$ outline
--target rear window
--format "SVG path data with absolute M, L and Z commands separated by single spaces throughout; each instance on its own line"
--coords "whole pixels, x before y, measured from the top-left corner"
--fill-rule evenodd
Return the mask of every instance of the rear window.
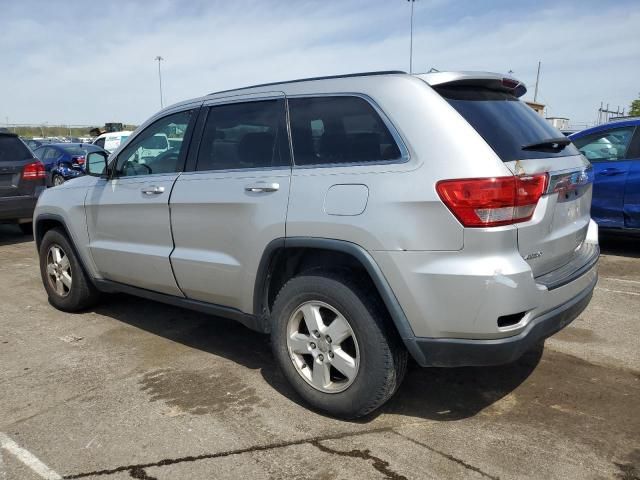
M 553 127 L 543 118 L 523 102 L 511 94 L 480 87 L 444 87 L 436 89 L 467 121 L 484 139 L 504 162 L 516 160 L 570 156 L 579 154 L 578 150 L 571 144 L 567 145 L 560 151 L 523 150 L 523 146 L 539 143 L 549 139 L 563 137 L 562 133 Z
M 400 160 L 401 156 L 399 148 L 385 124 L 373 107 L 362 98 L 349 96 L 294 98 L 289 99 L 291 130 L 295 165 L 343 164 Z
M 33 158 L 31 151 L 29 149 L 18 137 L 5 135 L 0 135 L 0 162 L 20 161 Z
M 94 146 L 89 145 L 85 145 L 81 147 L 77 146 L 62 146 L 61 148 L 68 154 L 74 156 L 84 156 L 87 152 L 100 151 L 101 149 Z

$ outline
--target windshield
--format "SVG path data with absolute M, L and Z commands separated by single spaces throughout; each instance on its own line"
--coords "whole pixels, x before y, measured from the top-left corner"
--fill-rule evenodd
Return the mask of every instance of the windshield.
M 538 148 L 528 148 L 524 151 L 522 146 L 541 144 L 550 139 L 556 139 L 564 136 L 523 102 L 511 94 L 480 87 L 449 87 L 435 88 L 475 129 L 493 149 L 504 162 L 527 159 L 558 157 L 580 154 L 571 143 L 558 151 L 550 151 L 542 145 Z
M 0 162 L 18 161 L 33 158 L 31 151 L 29 149 L 18 137 L 10 135 L 0 135 Z

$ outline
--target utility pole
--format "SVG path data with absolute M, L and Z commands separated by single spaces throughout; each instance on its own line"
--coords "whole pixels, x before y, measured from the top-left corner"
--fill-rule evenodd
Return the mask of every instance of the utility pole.
M 163 107 L 163 95 L 162 86 L 161 67 L 161 63 L 164 59 L 164 58 L 160 56 L 156 56 L 155 59 L 158 63 L 159 86 L 160 100 L 160 104 L 162 109 Z
M 535 86 L 534 99 L 534 103 L 537 102 L 537 98 L 539 81 L 541 65 L 541 63 L 539 60 L 538 64 L 536 81 Z
M 416 0 L 407 0 L 411 5 L 410 26 L 410 46 L 409 61 L 410 65 L 409 72 L 411 75 L 412 71 L 412 59 L 413 37 L 413 22 L 414 8 L 414 4 Z

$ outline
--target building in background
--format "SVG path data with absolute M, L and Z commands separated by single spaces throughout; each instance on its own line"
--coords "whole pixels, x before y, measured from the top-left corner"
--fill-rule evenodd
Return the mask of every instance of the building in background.
M 540 115 L 544 117 L 544 112 L 545 106 L 546 105 L 535 102 L 530 101 L 526 101 L 525 103 Z

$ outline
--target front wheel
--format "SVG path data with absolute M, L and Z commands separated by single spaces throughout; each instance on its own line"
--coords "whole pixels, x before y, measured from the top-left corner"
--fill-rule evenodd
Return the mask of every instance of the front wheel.
M 99 293 L 84 271 L 65 233 L 58 229 L 53 229 L 46 232 L 41 243 L 39 251 L 41 276 L 43 283 L 51 304 L 57 309 L 69 312 L 79 311 L 93 305 L 99 299 Z
M 272 312 L 273 325 L 272 346 L 274 354 L 286 378 L 305 401 L 315 408 L 341 418 L 355 418 L 363 416 L 378 408 L 391 397 L 401 382 L 406 368 L 407 353 L 389 321 L 385 308 L 353 280 L 334 274 L 313 273 L 296 277 L 287 282 L 276 298 Z

